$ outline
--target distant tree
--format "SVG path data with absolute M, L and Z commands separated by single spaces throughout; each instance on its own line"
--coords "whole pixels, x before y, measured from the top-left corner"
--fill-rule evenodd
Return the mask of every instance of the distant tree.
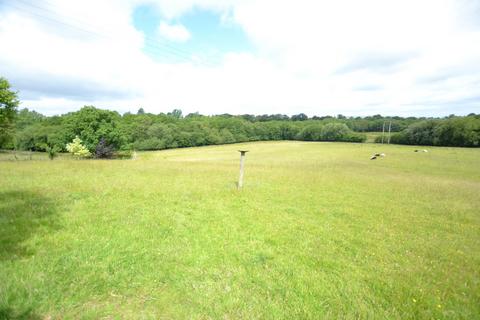
M 344 137 L 347 137 L 350 132 L 350 130 L 345 124 L 341 123 L 328 123 L 322 128 L 321 132 L 321 136 L 322 140 L 329 141 L 342 141 Z
M 291 120 L 296 121 L 303 121 L 308 120 L 308 116 L 306 114 L 302 113 L 296 115 L 293 115 L 291 118 Z
M 298 134 L 297 137 L 298 140 L 311 141 L 320 141 L 322 137 L 322 130 L 323 126 L 318 123 L 314 123 L 304 127 L 303 128 Z
M 142 107 L 138 109 L 137 114 L 138 115 L 144 115 L 145 113 L 144 109 Z
M 86 106 L 78 111 L 59 116 L 47 117 L 24 108 L 17 113 L 15 123 L 16 132 L 14 142 L 17 149 L 39 151 L 48 151 L 50 147 L 56 146 L 60 151 L 65 149 L 66 144 L 77 136 L 83 141 L 82 143 L 91 153 L 95 154 L 102 138 L 116 151 L 115 156 L 119 155 L 118 151 L 133 150 L 153 150 L 227 143 L 235 143 L 248 141 L 275 140 L 340 141 L 349 142 L 363 142 L 366 136 L 359 132 L 382 131 L 384 123 L 392 129 L 391 143 L 421 144 L 480 147 L 480 115 L 474 114 L 465 117 L 457 116 L 450 118 L 385 117 L 378 115 L 364 117 L 318 116 L 309 119 L 303 113 L 290 117 L 280 114 L 268 114 L 256 116 L 247 114 L 241 115 L 224 114 L 212 116 L 205 116 L 195 112 L 183 118 L 180 110 L 157 114 L 145 113 L 141 115 L 127 113 L 121 116 L 117 112 L 99 109 L 92 106 Z M 14 144 L 10 144 L 7 148 L 12 148 Z
M 13 134 L 14 130 L 14 123 L 18 105 L 19 105 L 19 101 L 17 96 L 17 92 L 10 89 L 11 88 L 9 82 L 4 78 L 0 76 L 0 147 L 4 146 L 12 141 Z
M 118 148 L 123 144 L 125 144 L 125 138 L 119 127 L 121 121 L 121 117 L 117 112 L 99 109 L 92 106 L 86 106 L 76 112 L 68 114 L 64 117 L 62 125 L 64 129 L 65 140 L 70 141 L 76 136 L 80 137 L 84 144 L 89 150 L 90 152 L 94 153 L 97 145 L 102 137 L 115 147 Z M 137 117 L 141 119 L 145 117 Z
M 174 109 L 172 112 L 168 113 L 168 115 L 174 118 L 178 119 L 182 118 L 182 111 L 179 109 Z
M 195 113 L 191 113 L 187 114 L 188 115 L 184 118 L 199 118 L 203 116 L 198 113 L 200 112 L 193 112 Z

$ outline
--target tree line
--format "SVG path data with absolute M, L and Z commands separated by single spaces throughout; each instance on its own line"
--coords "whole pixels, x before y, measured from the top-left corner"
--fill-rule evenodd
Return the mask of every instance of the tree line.
M 480 147 L 480 115 L 471 115 L 464 117 L 451 117 L 444 119 L 435 119 L 420 121 L 409 126 L 403 131 L 396 133 L 391 136 L 391 143 L 397 144 L 420 145 L 443 146 L 472 147 Z M 381 139 L 377 138 L 377 143 Z
M 280 114 L 270 115 L 235 115 L 225 114 L 210 116 L 193 113 L 184 116 L 179 108 L 167 113 L 154 114 L 145 112 L 141 107 L 136 114 L 126 112 L 122 115 L 115 111 L 100 109 L 93 106 L 85 106 L 78 111 L 56 116 L 45 116 L 37 112 L 26 109 L 17 110 L 19 101 L 6 80 L 0 77 L 0 149 L 10 149 L 54 152 L 67 150 L 67 145 L 78 137 L 89 152 L 93 154 L 108 154 L 112 150 L 153 150 L 254 141 L 286 140 L 364 142 L 366 138 L 365 132 L 381 132 L 387 125 L 392 130 L 391 143 L 427 145 L 479 147 L 480 143 L 480 115 L 471 114 L 464 117 L 451 116 L 446 118 L 386 117 L 379 115 L 363 117 L 347 117 L 342 115 L 321 117 L 315 116 L 310 118 L 302 113 L 290 116 Z

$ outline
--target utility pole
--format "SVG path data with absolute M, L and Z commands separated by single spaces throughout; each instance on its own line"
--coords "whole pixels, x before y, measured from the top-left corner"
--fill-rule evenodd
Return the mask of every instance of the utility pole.
M 244 165 L 246 152 L 248 152 L 248 150 L 239 150 L 240 154 L 240 172 L 239 176 L 238 185 L 237 184 L 238 189 L 241 189 L 243 186 L 244 167 Z
M 384 139 L 385 127 L 385 121 L 384 121 L 382 129 L 382 138 L 381 143 L 383 144 L 384 143 Z
M 391 126 L 392 122 L 390 120 L 388 131 L 388 144 L 390 144 L 391 130 Z

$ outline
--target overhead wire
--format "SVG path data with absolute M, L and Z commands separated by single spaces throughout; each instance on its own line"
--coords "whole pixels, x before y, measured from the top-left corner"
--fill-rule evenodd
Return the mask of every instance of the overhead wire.
M 71 28 L 96 37 L 107 38 L 117 40 L 113 36 L 104 34 L 97 31 L 92 31 L 76 25 L 62 21 L 63 19 L 67 19 L 70 21 L 80 22 L 79 20 L 69 17 L 59 15 L 53 11 L 30 3 L 22 0 L 17 0 L 15 4 L 9 2 L 3 3 L 8 6 L 39 18 L 45 20 Z M 214 67 L 215 64 L 200 57 L 194 58 L 192 57 L 193 53 L 182 50 L 171 45 L 157 40 L 144 34 L 145 41 L 143 50 L 151 54 L 157 58 L 169 58 L 176 58 L 182 61 L 186 61 L 196 65 L 201 65 L 207 67 Z M 44 15 L 38 13 L 31 10 L 27 10 L 26 6 L 41 10 L 57 18 L 57 19 Z M 47 1 L 43 0 L 44 3 L 51 4 Z M 81 24 L 85 26 L 85 23 L 81 22 Z M 16 5 L 21 2 L 20 6 Z

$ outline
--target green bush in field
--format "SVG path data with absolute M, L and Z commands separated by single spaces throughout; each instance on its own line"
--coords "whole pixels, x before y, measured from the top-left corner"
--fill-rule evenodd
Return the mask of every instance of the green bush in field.
M 52 160 L 57 156 L 59 151 L 60 151 L 58 147 L 56 146 L 51 146 L 47 145 L 45 148 L 46 151 L 50 160 Z
M 82 140 L 77 136 L 76 136 L 71 143 L 67 144 L 66 147 L 67 151 L 75 156 L 83 158 L 89 157 L 91 154 L 89 150 L 82 144 Z
M 342 141 L 343 137 L 347 137 L 350 132 L 350 130 L 345 124 L 341 123 L 329 123 L 322 127 L 321 134 L 321 136 L 322 140 L 327 141 Z
M 95 152 L 95 157 L 98 158 L 108 159 L 113 157 L 114 153 L 114 149 L 112 145 L 108 144 L 108 142 L 102 137 L 96 147 Z

